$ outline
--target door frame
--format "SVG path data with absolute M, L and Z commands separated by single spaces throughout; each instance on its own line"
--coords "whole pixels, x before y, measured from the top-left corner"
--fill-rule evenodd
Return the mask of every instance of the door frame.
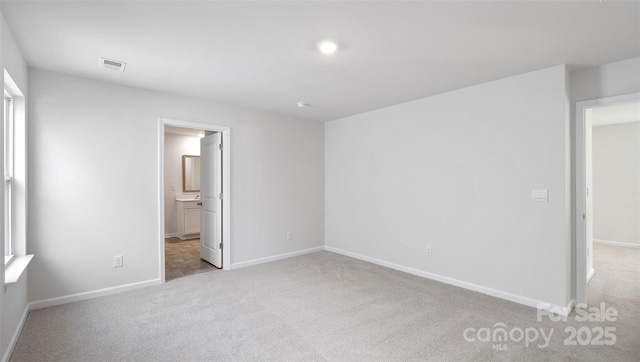
M 165 284 L 165 215 L 164 210 L 165 206 L 164 193 L 164 150 L 165 126 L 170 126 L 216 132 L 222 133 L 222 142 L 224 146 L 223 154 L 222 183 L 222 188 L 224 195 L 224 199 L 222 203 L 222 214 L 223 218 L 222 222 L 223 262 L 223 270 L 231 270 L 231 214 L 230 210 L 231 200 L 230 175 L 231 161 L 231 127 L 178 120 L 166 118 L 158 118 L 158 200 L 159 210 L 158 215 L 159 245 L 159 269 L 161 284 Z
M 576 103 L 575 114 L 576 123 L 575 152 L 576 171 L 575 178 L 575 210 L 574 217 L 576 241 L 574 252 L 575 267 L 574 274 L 575 298 L 576 304 L 586 303 L 587 289 L 587 272 L 586 268 L 587 254 L 586 235 L 587 221 L 582 217 L 586 212 L 586 127 L 586 111 L 591 108 L 640 99 L 640 92 L 636 92 L 617 96 L 607 97 L 578 102 Z M 593 251 L 590 256 L 593 257 Z

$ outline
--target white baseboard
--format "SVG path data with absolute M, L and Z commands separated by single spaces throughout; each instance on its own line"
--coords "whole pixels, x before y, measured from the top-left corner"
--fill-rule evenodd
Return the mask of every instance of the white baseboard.
M 386 267 L 429 279 L 488 295 L 531 307 L 548 311 L 559 314 L 564 316 L 568 316 L 572 309 L 573 301 L 569 302 L 567 306 L 556 305 L 517 295 L 470 283 L 432 273 L 366 256 L 325 245 L 325 250 Z
M 575 300 L 573 298 L 568 304 L 566 308 L 567 309 L 567 313 L 566 316 L 568 316 L 571 312 L 575 306 L 576 304 Z
M 602 244 L 619 246 L 626 247 L 640 248 L 640 244 L 636 244 L 623 242 L 604 240 L 596 239 L 592 239 L 594 243 Z
M 28 304 L 27 304 L 21 318 L 11 339 L 3 357 L 2 358 L 2 362 L 10 361 L 9 360 L 16 345 L 19 337 L 21 333 L 30 309 Z
M 73 302 L 95 298 L 115 294 L 146 287 L 160 285 L 162 280 L 158 279 L 151 280 L 139 282 L 118 286 L 80 293 L 79 293 L 32 302 L 29 303 L 29 309 L 34 310 Z
M 587 283 L 589 283 L 589 282 L 593 276 L 595 272 L 594 268 L 593 268 L 588 272 L 587 279 Z
M 288 258 L 301 255 L 325 250 L 325 247 L 317 247 L 293 252 L 281 254 L 273 256 L 255 259 L 247 261 L 232 264 L 230 269 L 236 269 L 250 266 L 265 263 L 274 261 Z
M 165 238 L 169 238 L 176 237 L 179 235 L 176 233 L 166 233 L 165 236 Z

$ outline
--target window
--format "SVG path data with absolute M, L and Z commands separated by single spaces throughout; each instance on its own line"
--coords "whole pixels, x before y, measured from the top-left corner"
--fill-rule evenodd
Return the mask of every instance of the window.
M 3 125 L 4 137 L 0 140 L 3 144 L 4 156 L 4 179 L 5 179 L 3 212 L 4 216 L 4 222 L 5 278 L 4 283 L 5 287 L 18 282 L 34 255 L 27 255 L 27 244 L 26 240 L 27 220 L 26 203 L 27 197 L 26 116 L 26 99 L 14 80 L 4 69 Z
M 13 237 L 12 232 L 12 218 L 13 210 L 12 203 L 13 197 L 12 192 L 12 188 L 14 168 L 14 123 L 13 100 L 5 88 L 4 97 L 4 178 L 5 182 L 4 193 L 4 230 L 5 264 L 10 260 L 14 253 Z

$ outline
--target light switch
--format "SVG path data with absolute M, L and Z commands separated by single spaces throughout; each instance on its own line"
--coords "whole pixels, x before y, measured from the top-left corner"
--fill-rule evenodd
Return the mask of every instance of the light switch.
M 548 202 L 549 198 L 548 195 L 548 189 L 533 189 L 532 192 L 532 200 L 536 202 Z
M 176 185 L 171 185 L 171 189 L 172 191 L 176 191 L 177 188 Z

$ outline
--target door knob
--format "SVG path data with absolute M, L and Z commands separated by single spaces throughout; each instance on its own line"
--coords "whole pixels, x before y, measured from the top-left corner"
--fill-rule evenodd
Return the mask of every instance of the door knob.
M 202 206 L 202 202 L 198 202 L 197 205 L 198 206 Z

